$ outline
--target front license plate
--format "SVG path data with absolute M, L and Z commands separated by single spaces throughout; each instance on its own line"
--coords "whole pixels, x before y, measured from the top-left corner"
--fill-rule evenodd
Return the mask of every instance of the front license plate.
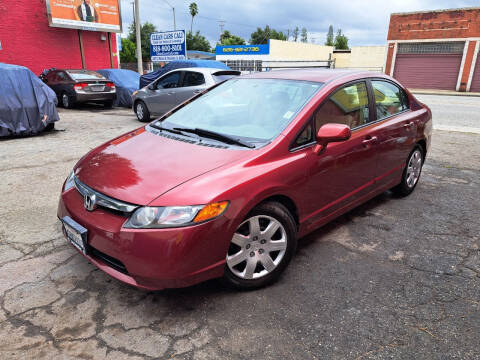
M 61 219 L 63 226 L 65 235 L 68 241 L 79 250 L 84 254 L 87 254 L 86 247 L 88 230 L 67 216 L 66 216 Z

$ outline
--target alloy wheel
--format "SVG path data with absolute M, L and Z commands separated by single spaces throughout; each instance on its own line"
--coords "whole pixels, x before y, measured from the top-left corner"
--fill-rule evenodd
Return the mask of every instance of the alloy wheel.
M 64 108 L 68 108 L 69 106 L 69 99 L 67 95 L 65 94 L 63 94 L 62 97 L 62 103 L 64 107 Z
M 276 219 L 272 217 L 264 215 L 250 217 L 239 226 L 232 239 L 231 244 L 226 259 L 227 265 L 233 274 L 242 279 L 257 279 L 266 276 L 276 269 L 284 256 L 287 248 L 287 234 L 283 225 Z
M 136 110 L 137 116 L 139 120 L 143 120 L 144 115 L 143 106 L 141 103 L 138 103 L 136 107 Z
M 410 188 L 414 187 L 418 180 L 419 179 L 422 166 L 422 156 L 421 152 L 417 149 L 412 154 L 410 158 L 407 166 L 406 179 L 406 183 L 409 188 Z

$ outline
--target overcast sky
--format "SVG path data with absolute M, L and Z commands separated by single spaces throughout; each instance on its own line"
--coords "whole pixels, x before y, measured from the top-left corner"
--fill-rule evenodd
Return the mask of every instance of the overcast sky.
M 309 34 L 309 42 L 313 41 L 318 44 L 323 44 L 330 24 L 334 26 L 335 32 L 339 27 L 349 39 L 349 45 L 384 45 L 386 41 L 390 13 L 465 7 L 480 6 L 479 0 L 349 0 L 294 0 L 290 1 L 284 0 L 195 0 L 200 13 L 195 17 L 193 26 L 194 32 L 198 30 L 214 45 L 219 37 L 220 31 L 219 20 L 225 21 L 225 29 L 236 35 L 243 37 L 248 42 L 250 35 L 258 26 L 263 27 L 268 24 L 271 28 L 286 32 L 290 29 L 306 27 Z M 163 0 L 140 0 L 140 17 L 142 23 L 148 21 L 154 24 L 159 31 L 173 30 L 173 17 L 171 7 Z M 189 30 L 191 18 L 189 14 L 188 6 L 193 1 L 167 0 L 175 8 L 177 29 Z M 128 32 L 128 26 L 132 21 L 132 0 L 121 0 L 124 32 Z

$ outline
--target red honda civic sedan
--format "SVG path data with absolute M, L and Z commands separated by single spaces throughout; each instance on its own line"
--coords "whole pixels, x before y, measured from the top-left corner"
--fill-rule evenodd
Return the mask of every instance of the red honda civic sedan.
M 431 111 L 394 79 L 379 73 L 335 70 L 292 70 L 266 72 L 235 78 L 210 88 L 147 125 L 108 142 L 91 151 L 78 162 L 64 183 L 57 211 L 66 237 L 88 260 L 113 277 L 140 288 L 157 289 L 188 286 L 208 279 L 222 277 L 237 288 L 258 288 L 276 280 L 285 269 L 295 252 L 298 239 L 358 205 L 389 189 L 403 196 L 410 194 L 417 184 L 431 140 L 432 126 Z

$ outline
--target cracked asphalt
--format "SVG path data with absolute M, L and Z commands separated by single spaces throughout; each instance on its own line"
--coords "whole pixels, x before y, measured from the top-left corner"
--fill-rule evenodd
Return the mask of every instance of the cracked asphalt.
M 479 359 L 480 333 L 480 134 L 434 130 L 433 144 L 417 189 L 410 197 L 399 199 L 387 192 L 300 240 L 298 253 L 279 282 L 267 288 L 250 292 L 237 292 L 225 288 L 217 281 L 210 281 L 190 288 L 152 292 L 140 291 L 111 278 L 91 265 L 64 240 L 56 215 L 57 201 L 63 181 L 77 160 L 88 150 L 113 137 L 140 126 L 130 110 L 116 109 L 105 111 L 92 106 L 76 110 L 60 110 L 61 119 L 54 132 L 35 137 L 0 140 L 0 359 L 7 359 L 274 359 Z M 480 98 L 465 110 L 463 97 L 418 96 L 432 107 L 435 122 L 453 124 L 468 116 L 468 124 L 480 121 Z M 450 109 L 445 114 L 445 100 Z

